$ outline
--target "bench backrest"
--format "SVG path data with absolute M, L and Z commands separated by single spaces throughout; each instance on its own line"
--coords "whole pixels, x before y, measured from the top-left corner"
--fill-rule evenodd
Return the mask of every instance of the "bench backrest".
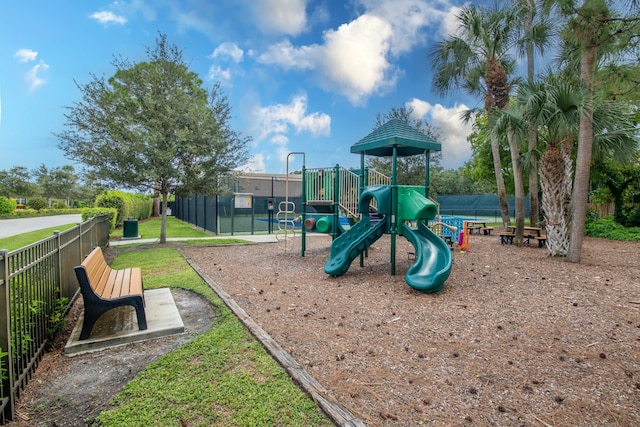
M 106 262 L 104 256 L 100 247 L 96 247 L 84 260 L 80 266 L 75 267 L 75 271 L 80 285 L 81 291 L 85 300 L 91 300 L 100 299 L 98 295 L 102 295 L 103 291 L 111 276 L 115 273 Z

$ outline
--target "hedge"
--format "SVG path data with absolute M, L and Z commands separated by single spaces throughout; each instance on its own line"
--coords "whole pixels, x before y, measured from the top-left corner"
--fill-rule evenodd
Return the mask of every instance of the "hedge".
M 141 194 L 133 194 L 115 190 L 101 193 L 96 199 L 95 208 L 111 208 L 117 210 L 116 226 L 122 226 L 124 221 L 131 218 L 138 219 L 145 219 L 151 217 L 153 206 L 153 201 L 150 196 Z

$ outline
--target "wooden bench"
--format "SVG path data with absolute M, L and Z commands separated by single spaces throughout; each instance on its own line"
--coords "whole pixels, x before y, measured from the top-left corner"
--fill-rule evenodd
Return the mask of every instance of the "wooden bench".
M 513 240 L 515 236 L 515 234 L 510 232 L 502 232 L 499 234 L 501 241 L 501 243 L 502 245 L 507 244 L 513 244 Z
M 467 229 L 469 230 L 469 234 L 474 234 L 474 230 L 476 234 L 480 234 L 480 232 L 482 228 L 481 226 L 477 226 L 473 225 L 475 226 L 468 226 Z
M 129 305 L 135 307 L 139 331 L 147 329 L 146 315 L 144 309 L 145 304 L 142 277 L 140 268 L 130 268 L 118 270 L 111 269 L 107 264 L 100 247 L 96 247 L 85 259 L 80 265 L 74 268 L 83 297 L 85 311 L 80 340 L 87 340 L 95 323 L 101 315 L 113 308 Z
M 538 247 L 544 247 L 546 244 L 546 236 L 535 236 L 534 239 L 538 241 Z
M 481 230 L 482 231 L 484 235 L 490 235 L 492 230 L 493 230 L 493 227 L 482 227 Z

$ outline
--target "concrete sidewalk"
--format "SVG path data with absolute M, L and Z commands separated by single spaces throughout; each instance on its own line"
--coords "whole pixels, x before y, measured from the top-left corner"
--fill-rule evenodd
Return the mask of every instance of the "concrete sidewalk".
M 37 230 L 47 228 L 71 224 L 78 224 L 82 222 L 82 216 L 79 214 L 67 214 L 65 215 L 55 215 L 42 217 L 22 218 L 8 219 L 0 220 L 0 238 L 4 238 Z
M 167 238 L 168 242 L 198 240 L 213 240 L 234 238 L 235 239 L 245 240 L 249 242 L 258 243 L 277 243 L 278 241 L 275 234 L 266 234 L 264 235 L 248 235 L 218 236 L 220 235 L 215 236 L 196 238 Z M 147 244 L 150 243 L 159 243 L 159 238 L 148 239 L 136 238 L 126 238 L 128 239 L 114 240 L 110 240 L 109 245 L 112 246 L 117 246 L 143 243 Z

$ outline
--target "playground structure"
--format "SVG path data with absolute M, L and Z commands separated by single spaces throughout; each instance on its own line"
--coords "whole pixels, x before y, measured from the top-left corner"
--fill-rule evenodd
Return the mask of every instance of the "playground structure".
M 428 221 L 436 219 L 438 212 L 438 205 L 428 198 L 430 151 L 440 151 L 441 145 L 399 119 L 392 119 L 352 146 L 350 152 L 361 154 L 361 168 L 354 172 L 340 167 L 317 169 L 305 169 L 303 156 L 302 179 L 302 220 L 301 255 L 305 253 L 307 232 L 329 233 L 333 238 L 329 257 L 324 267 L 325 273 L 334 276 L 344 275 L 358 255 L 362 267 L 367 249 L 385 233 L 391 236 L 390 254 L 391 275 L 395 275 L 396 239 L 398 235 L 404 236 L 415 248 L 415 261 L 404 276 L 407 284 L 413 288 L 428 293 L 440 291 L 450 274 L 452 265 L 452 251 L 448 244 L 428 226 Z M 396 181 L 397 157 L 423 155 L 425 159 L 425 186 L 410 186 L 398 185 Z M 392 157 L 392 177 L 387 177 L 365 168 L 365 155 Z M 455 234 L 456 226 L 437 221 L 436 226 Z M 281 210 L 288 221 L 286 212 L 294 211 L 289 205 Z

